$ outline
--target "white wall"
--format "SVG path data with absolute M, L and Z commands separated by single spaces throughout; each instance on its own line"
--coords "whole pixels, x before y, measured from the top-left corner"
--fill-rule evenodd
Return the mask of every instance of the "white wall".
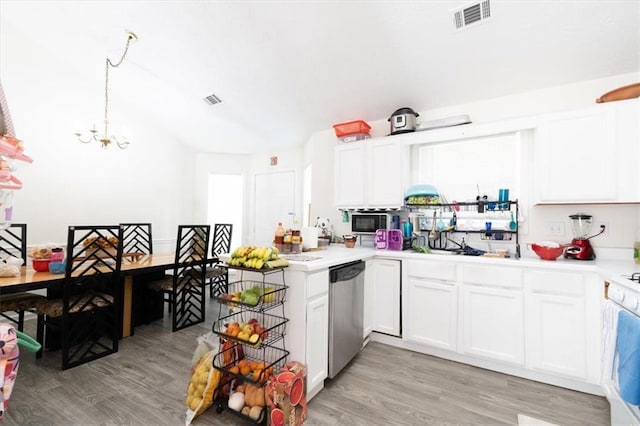
M 79 122 L 85 127 L 102 122 L 104 79 L 104 52 L 86 60 L 87 68 L 79 68 L 60 61 L 55 55 L 33 42 L 27 33 L 4 22 L 0 30 L 0 76 L 7 98 L 18 138 L 24 141 L 26 154 L 35 159 L 32 164 L 17 162 L 15 174 L 25 183 L 23 189 L 15 192 L 14 221 L 28 223 L 28 243 L 32 245 L 50 242 L 66 243 L 67 226 L 74 224 L 109 224 L 140 221 L 152 223 L 154 238 L 162 247 L 155 250 L 172 249 L 178 225 L 194 222 L 194 171 L 195 152 L 177 142 L 172 136 L 158 131 L 149 117 L 142 116 L 127 104 L 126 97 L 113 100 L 110 118 L 113 130 L 128 129 L 134 141 L 126 151 L 115 147 L 103 149 L 96 143 L 81 145 L 73 134 Z
M 422 111 L 419 120 L 431 120 L 468 113 L 474 123 L 492 121 L 591 106 L 599 96 L 615 88 L 640 81 L 640 72 L 581 82 L 477 102 Z M 603 205 L 598 206 L 524 206 L 527 223 L 526 232 L 522 237 L 522 243 L 544 240 L 568 240 L 572 238 L 571 222 L 567 215 L 579 212 L 592 213 L 596 222 L 606 222 L 610 225 L 607 233 L 592 240 L 595 247 L 604 247 L 627 248 L 631 247 L 637 231 L 640 227 L 640 208 L 636 205 Z M 333 149 L 338 142 L 332 129 L 314 133 L 307 142 L 307 150 L 313 151 L 313 169 L 312 216 L 326 216 L 330 218 L 336 235 L 341 235 L 349 232 L 349 225 L 341 222 L 341 213 L 335 207 L 333 181 Z M 367 120 L 371 127 L 371 137 L 381 137 L 389 134 L 389 124 L 384 116 L 375 121 Z M 551 237 L 544 232 L 545 224 L 550 221 L 565 223 L 565 235 L 561 237 Z M 572 167 L 571 159 L 567 159 L 567 168 Z
M 295 174 L 296 184 L 295 202 L 296 216 L 300 218 L 302 213 L 302 179 L 305 162 L 303 160 L 303 148 L 272 152 L 258 153 L 250 155 L 215 154 L 200 153 L 196 155 L 195 168 L 195 177 L 196 187 L 194 216 L 198 220 L 206 221 L 207 207 L 207 188 L 200 185 L 207 180 L 209 173 L 235 173 L 242 174 L 245 178 L 244 197 L 245 205 L 243 223 L 244 234 L 242 238 L 242 244 L 253 244 L 253 220 L 256 208 L 254 198 L 254 178 L 256 173 L 264 173 L 293 170 Z M 278 156 L 278 163 L 275 167 L 270 165 L 271 156 Z M 281 218 L 283 224 L 288 224 L 290 218 Z M 277 224 L 273 223 L 274 231 Z M 226 202 L 221 198 L 220 203 Z

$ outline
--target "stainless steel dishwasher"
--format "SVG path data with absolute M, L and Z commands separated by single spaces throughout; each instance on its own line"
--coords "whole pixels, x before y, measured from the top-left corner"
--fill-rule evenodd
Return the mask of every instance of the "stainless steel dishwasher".
M 365 262 L 358 261 L 330 268 L 329 299 L 329 356 L 328 377 L 333 378 L 349 363 L 362 347 L 363 341 L 364 278 Z

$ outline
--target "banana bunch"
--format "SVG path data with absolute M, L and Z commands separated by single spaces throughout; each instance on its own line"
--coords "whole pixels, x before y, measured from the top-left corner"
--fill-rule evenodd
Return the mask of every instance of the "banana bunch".
M 240 246 L 231 253 L 231 258 L 228 265 L 235 266 L 241 266 L 254 269 L 262 269 L 263 267 L 267 267 L 267 262 L 278 259 L 279 250 L 275 247 L 270 247 Z
M 241 246 L 237 248 L 231 253 L 231 257 L 234 258 L 240 258 L 244 257 L 247 258 L 248 256 L 256 247 L 252 245 L 248 245 L 250 246 Z

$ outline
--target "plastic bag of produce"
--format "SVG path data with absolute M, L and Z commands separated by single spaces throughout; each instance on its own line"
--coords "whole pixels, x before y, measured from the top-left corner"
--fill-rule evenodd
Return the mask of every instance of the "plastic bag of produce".
M 187 393 L 185 403 L 187 407 L 185 422 L 186 426 L 190 425 L 194 418 L 203 413 L 212 405 L 216 395 L 215 394 L 221 377 L 220 372 L 213 367 L 213 362 L 214 356 L 218 351 L 218 344 L 213 339 L 213 343 L 209 338 L 207 334 L 198 339 L 199 342 L 193 357 L 195 361 L 198 354 L 201 354 L 194 366 L 192 361 L 190 380 L 187 389 Z M 203 353 L 203 347 L 209 347 L 208 351 Z
M 214 351 L 214 355 L 217 352 L 219 347 L 218 338 L 213 332 L 209 332 L 205 334 L 198 337 L 197 340 L 198 344 L 195 350 L 189 367 L 189 371 L 190 375 L 192 375 L 197 365 L 203 356 L 210 352 Z

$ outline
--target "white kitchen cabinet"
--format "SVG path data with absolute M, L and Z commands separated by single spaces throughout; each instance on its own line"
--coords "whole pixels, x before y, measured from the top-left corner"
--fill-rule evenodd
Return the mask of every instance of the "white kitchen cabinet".
M 525 317 L 529 363 L 532 369 L 588 380 L 587 363 L 588 352 L 585 286 L 583 275 L 579 273 L 539 271 L 525 271 L 526 305 L 526 313 Z
M 370 277 L 371 282 L 365 282 L 365 287 L 369 287 L 372 292 L 372 330 L 378 332 L 388 334 L 394 336 L 401 336 L 401 301 L 400 297 L 401 293 L 401 264 L 400 260 L 374 259 L 367 262 L 365 270 L 369 269 L 370 273 L 365 276 Z
M 407 271 L 405 276 L 407 281 L 405 286 L 407 290 L 406 301 L 404 305 L 406 322 L 404 327 L 403 336 L 405 340 L 453 351 L 457 351 L 458 303 L 458 288 L 455 281 L 455 264 L 445 264 L 445 269 L 440 269 L 440 262 L 411 261 L 406 263 Z M 452 268 L 449 276 L 433 276 L 437 273 L 441 274 L 447 268 Z
M 341 144 L 336 147 L 334 152 L 335 196 L 335 203 L 337 208 L 354 208 L 365 205 L 365 147 L 363 142 L 353 142 L 346 144 Z
M 309 393 L 317 388 L 322 388 L 324 381 L 328 376 L 328 339 L 329 317 L 329 302 L 328 293 L 324 293 L 308 301 L 306 305 L 306 356 L 307 378 L 307 392 Z
M 364 274 L 365 278 L 364 293 L 363 316 L 363 339 L 370 335 L 373 330 L 373 271 L 372 260 L 367 260 L 365 266 L 365 270 Z
M 629 100 L 596 105 L 585 109 L 552 114 L 541 117 L 539 126 L 536 128 L 534 144 L 533 191 L 534 201 L 539 204 L 575 203 L 640 202 L 640 186 L 637 168 L 640 152 L 637 141 L 640 134 L 638 120 L 640 112 L 640 102 L 636 100 Z
M 364 208 L 385 208 L 394 209 L 402 207 L 404 203 L 404 191 L 409 179 L 409 147 L 391 139 L 374 141 L 368 140 L 337 145 L 334 152 L 335 162 L 335 202 L 337 208 L 359 209 Z
M 519 365 L 524 365 L 524 312 L 522 272 L 519 268 L 507 268 L 493 266 L 463 265 L 461 278 L 463 345 L 463 352 L 469 354 Z

